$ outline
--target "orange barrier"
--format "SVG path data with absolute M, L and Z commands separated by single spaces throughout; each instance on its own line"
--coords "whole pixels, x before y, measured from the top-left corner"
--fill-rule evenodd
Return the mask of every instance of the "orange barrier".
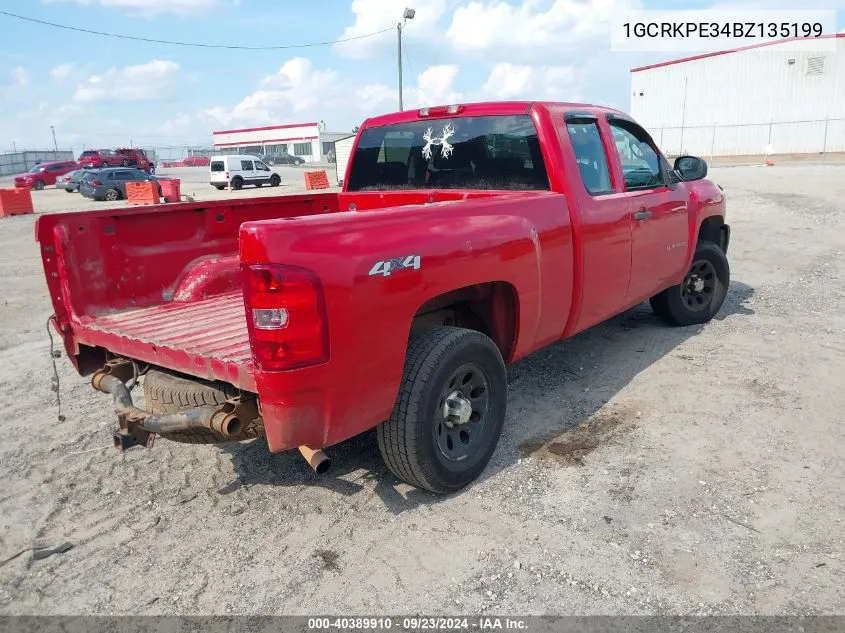
M 160 200 L 156 183 L 151 181 L 142 181 L 138 182 L 126 182 L 126 197 L 128 204 L 132 205 L 153 204 L 158 204 Z
M 327 173 L 324 169 L 323 171 L 312 171 L 304 172 L 306 190 L 323 189 L 330 187 Z
M 181 193 L 180 191 L 181 179 L 158 179 L 162 189 L 162 194 L 165 202 L 169 203 L 172 202 L 179 202 L 181 198 Z
M 16 215 L 33 214 L 34 210 L 31 193 L 28 189 L 20 188 L 15 188 L 11 189 L 0 189 L 0 217 L 6 217 Z

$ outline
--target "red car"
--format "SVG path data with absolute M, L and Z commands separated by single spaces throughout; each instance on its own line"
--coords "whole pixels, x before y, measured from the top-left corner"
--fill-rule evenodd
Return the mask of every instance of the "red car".
M 55 184 L 58 177 L 80 168 L 80 165 L 74 161 L 54 161 L 50 162 L 44 162 L 37 164 L 25 173 L 14 176 L 14 187 L 41 190 L 46 186 Z
M 213 443 L 264 437 L 271 452 L 298 448 L 318 473 L 329 466 L 323 449 L 375 427 L 378 447 L 389 469 L 404 482 L 438 493 L 456 491 L 478 477 L 494 453 L 506 419 L 508 387 L 506 365 L 649 300 L 655 316 L 676 327 L 707 323 L 719 312 L 727 295 L 730 278 L 725 193 L 707 178 L 706 161 L 683 155 L 670 164 L 647 131 L 621 111 L 584 104 L 537 102 L 503 102 L 430 107 L 365 120 L 358 132 L 341 191 L 39 216 L 36 229 L 57 330 L 75 367 L 97 389 L 111 394 L 119 424 L 114 439 L 116 447 L 150 446 L 157 433 L 172 440 Z M 127 384 L 142 374 L 146 409 L 135 406 Z
M 121 166 L 126 159 L 112 150 L 104 149 L 98 149 L 94 150 L 86 150 L 81 153 L 77 162 L 84 168 L 100 168 L 112 166 Z
M 134 166 L 138 169 L 151 174 L 154 170 L 154 166 L 143 149 L 137 148 L 119 148 L 115 150 L 116 154 L 122 158 L 120 166 Z
M 210 158 L 202 156 L 188 156 L 183 160 L 185 167 L 209 166 L 210 162 Z

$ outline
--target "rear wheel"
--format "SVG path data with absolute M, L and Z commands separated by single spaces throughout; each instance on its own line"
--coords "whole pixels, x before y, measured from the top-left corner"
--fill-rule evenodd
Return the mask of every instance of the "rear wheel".
M 104 161 L 101 163 L 101 167 L 103 168 L 107 168 L 109 166 L 108 162 Z
M 119 191 L 115 189 L 110 189 L 106 191 L 104 198 L 107 201 L 115 201 L 119 200 L 121 196 Z
M 170 414 L 197 407 L 221 405 L 229 399 L 239 395 L 238 390 L 228 383 L 205 381 L 187 377 L 161 370 L 150 370 L 144 377 L 144 392 L 147 410 L 155 414 Z M 227 437 L 205 428 L 191 429 L 174 433 L 161 434 L 164 438 L 179 442 L 205 444 L 210 443 L 224 443 L 247 440 L 263 436 L 263 427 L 253 421 L 244 425 L 243 431 L 238 435 Z
M 236 177 L 231 181 L 231 185 L 233 189 L 238 190 L 242 189 L 244 182 L 242 178 L 240 177 Z
M 273 174 L 270 178 L 270 184 L 272 187 L 276 187 L 280 185 L 281 181 L 281 177 L 277 174 Z
M 77 190 L 73 188 L 67 188 L 64 190 L 68 193 L 73 193 Z
M 702 324 L 711 320 L 721 308 L 725 300 L 730 280 L 729 264 L 726 255 L 719 246 L 712 242 L 702 241 L 697 245 L 692 264 L 684 280 L 679 284 L 669 288 L 651 298 L 650 303 L 655 314 L 670 325 L 683 326 Z
M 480 475 L 495 451 L 505 418 L 507 387 L 505 365 L 498 348 L 488 337 L 478 331 L 449 327 L 438 327 L 413 336 L 410 341 L 399 395 L 390 418 L 378 427 L 377 434 L 380 451 L 387 466 L 398 477 L 409 484 L 437 493 L 452 492 L 464 487 Z
M 121 163 L 122 166 L 125 167 L 129 166 L 130 162 L 128 159 L 124 159 Z
M 223 190 L 224 188 L 224 186 L 222 185 L 214 185 L 214 187 L 218 190 Z

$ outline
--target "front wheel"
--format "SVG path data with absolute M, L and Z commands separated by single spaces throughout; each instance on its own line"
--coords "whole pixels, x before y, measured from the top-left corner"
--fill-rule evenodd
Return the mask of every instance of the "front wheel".
M 44 189 L 45 185 L 43 181 L 39 180 L 36 180 L 34 184 L 34 189 L 39 191 Z
M 408 347 L 403 378 L 392 414 L 377 430 L 378 445 L 386 465 L 400 479 L 414 486 L 437 493 L 447 493 L 461 489 L 479 476 L 495 451 L 505 418 L 507 391 L 507 383 L 505 365 L 499 350 L 490 338 L 477 331 L 451 327 L 437 327 L 413 336 Z
M 697 245 L 692 264 L 684 280 L 679 284 L 669 288 L 651 298 L 650 303 L 655 314 L 670 325 L 683 326 L 702 324 L 708 322 L 719 312 L 726 298 L 730 280 L 729 264 L 725 253 L 716 243 L 704 241 Z
M 281 181 L 281 179 L 277 174 L 273 174 L 270 179 L 270 184 L 272 187 L 276 187 L 280 185 Z
M 130 164 L 128 159 L 124 159 L 121 163 L 122 166 L 124 167 L 128 167 L 129 165 Z

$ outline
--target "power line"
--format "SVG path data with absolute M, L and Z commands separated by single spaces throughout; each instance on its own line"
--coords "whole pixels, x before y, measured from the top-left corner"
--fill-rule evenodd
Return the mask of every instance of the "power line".
M 20 15 L 0 10 L 0 15 L 24 21 L 66 30 L 107 37 L 143 42 L 178 46 L 204 48 L 221 49 L 256 50 L 275 50 L 305 48 L 330 45 L 372 37 L 391 31 L 396 27 L 392 26 L 382 30 L 371 33 L 330 41 L 276 46 L 253 46 L 209 44 L 163 40 L 98 31 L 50 22 Z

